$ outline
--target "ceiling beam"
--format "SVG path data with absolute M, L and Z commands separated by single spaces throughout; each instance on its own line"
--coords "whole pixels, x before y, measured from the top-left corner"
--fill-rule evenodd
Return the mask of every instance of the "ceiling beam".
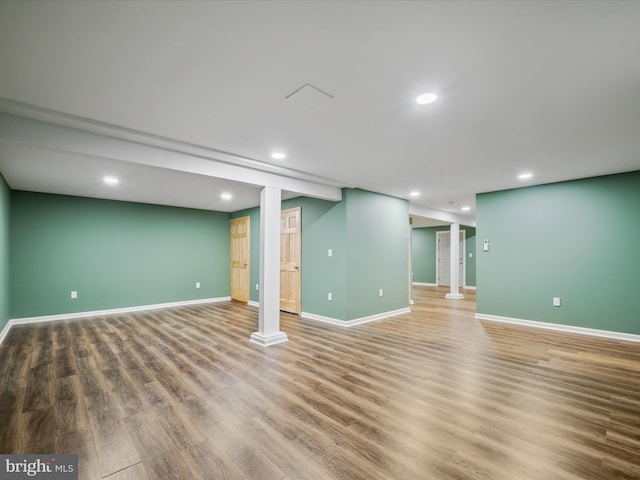
M 86 129 L 81 129 L 8 113 L 0 113 L 0 139 L 9 142 L 34 146 L 59 152 L 66 152 L 94 157 L 105 158 L 213 177 L 254 185 L 275 187 L 302 195 L 334 201 L 338 201 L 342 199 L 341 187 L 327 178 L 325 182 L 309 180 L 310 175 L 281 168 L 279 174 L 265 169 L 278 170 L 276 166 L 197 146 L 187 144 L 106 125 L 89 122 L 85 123 Z M 65 116 L 65 123 L 81 123 L 80 120 Z M 2 103 L 0 110 L 8 110 L 7 105 Z
M 471 227 L 476 227 L 476 223 L 475 219 L 452 213 L 430 208 L 415 205 L 410 203 L 409 210 L 410 215 L 442 221 L 448 223 L 456 223 Z

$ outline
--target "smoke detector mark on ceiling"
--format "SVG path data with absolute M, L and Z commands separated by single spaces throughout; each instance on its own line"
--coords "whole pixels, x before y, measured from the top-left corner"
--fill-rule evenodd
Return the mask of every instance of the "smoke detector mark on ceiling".
M 310 83 L 306 83 L 285 97 L 289 102 L 303 106 L 312 107 L 327 103 L 335 98 L 328 93 Z

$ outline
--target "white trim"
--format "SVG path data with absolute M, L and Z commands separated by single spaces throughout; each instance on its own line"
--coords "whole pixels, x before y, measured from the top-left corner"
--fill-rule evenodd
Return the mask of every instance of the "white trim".
M 445 296 L 446 299 L 453 299 L 455 300 L 464 299 L 464 295 L 459 293 L 447 293 Z
M 327 317 L 311 313 L 304 312 L 300 313 L 302 318 L 344 327 L 349 327 L 387 318 L 399 315 L 410 313 L 411 311 L 409 307 L 399 309 L 372 315 L 351 320 L 342 320 L 330 317 Z
M 478 320 L 483 320 L 496 322 L 507 323 L 543 329 L 557 331 L 601 337 L 619 340 L 623 340 L 636 342 L 640 342 L 640 335 L 627 333 L 595 329 L 551 323 L 507 317 L 486 314 L 476 313 L 475 318 Z
M 435 283 L 428 283 L 416 282 L 412 282 L 412 285 L 415 286 L 432 286 L 434 287 L 438 285 Z
M 117 314 L 160 309 L 211 303 L 230 301 L 232 297 L 217 297 L 211 298 L 147 305 L 92 311 L 51 315 L 32 317 L 26 317 L 9 320 L 0 337 L 0 343 L 3 341 L 11 326 L 16 325 L 71 319 Z
M 259 332 L 253 332 L 250 337 L 250 342 L 266 347 L 286 342 L 288 342 L 288 336 L 283 332 L 279 331 L 267 336 L 263 335 Z
M 475 286 L 466 286 L 466 285 L 462 287 L 463 289 L 472 290 L 477 290 L 477 287 Z
M 247 303 L 248 306 L 259 308 L 260 305 L 259 302 L 254 301 L 250 300 Z
M 2 331 L 1 333 L 0 331 L 0 346 L 7 335 L 12 325 L 12 321 L 10 319 L 5 325 Z

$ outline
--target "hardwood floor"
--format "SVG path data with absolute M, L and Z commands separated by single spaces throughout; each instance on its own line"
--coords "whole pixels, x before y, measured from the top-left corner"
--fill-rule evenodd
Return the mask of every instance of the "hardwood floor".
M 416 287 L 411 314 L 350 328 L 333 327 L 282 314 L 282 327 L 291 342 L 266 348 L 249 343 L 249 335 L 257 329 L 257 310 L 234 302 L 121 315 L 15 326 L 0 347 L 0 453 L 78 453 L 81 478 L 118 480 L 173 479 L 542 479 L 640 479 L 640 344 L 556 333 L 474 320 L 475 296 L 467 290 L 465 300 L 444 300 L 445 291 L 432 287 Z

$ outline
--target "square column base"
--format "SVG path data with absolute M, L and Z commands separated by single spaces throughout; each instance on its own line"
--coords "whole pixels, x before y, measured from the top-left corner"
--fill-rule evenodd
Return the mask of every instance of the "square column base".
M 456 300 L 465 298 L 464 297 L 464 295 L 459 293 L 455 294 L 453 293 L 449 293 L 445 295 L 446 300 L 447 299 L 456 299 Z
M 281 343 L 287 342 L 288 340 L 286 333 L 282 332 L 278 332 L 274 334 L 266 336 L 263 335 L 259 332 L 255 332 L 251 334 L 250 341 L 257 344 L 264 346 L 269 346 Z

